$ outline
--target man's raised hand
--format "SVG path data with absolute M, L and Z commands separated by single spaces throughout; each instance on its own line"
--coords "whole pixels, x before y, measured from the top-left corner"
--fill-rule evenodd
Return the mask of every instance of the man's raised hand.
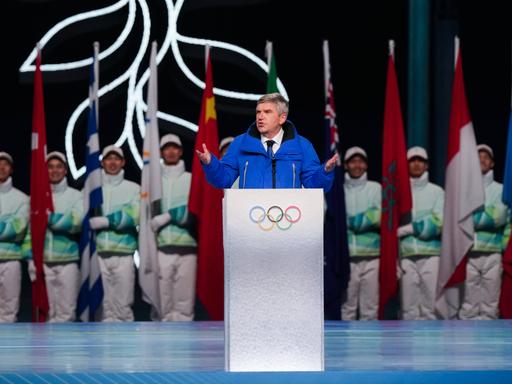
M 211 160 L 211 155 L 206 146 L 207 145 L 203 143 L 202 146 L 204 152 L 202 152 L 198 150 L 196 150 L 196 152 L 199 158 L 202 163 L 207 165 L 210 164 Z

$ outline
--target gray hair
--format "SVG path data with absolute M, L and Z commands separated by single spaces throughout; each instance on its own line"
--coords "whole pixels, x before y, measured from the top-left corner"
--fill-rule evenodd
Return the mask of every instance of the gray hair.
M 258 102 L 257 100 L 257 105 L 264 103 L 272 103 L 276 105 L 278 114 L 280 115 L 284 113 L 284 114 L 288 115 L 289 109 L 289 104 L 288 102 L 281 94 L 277 93 L 269 93 L 271 94 L 266 94 L 259 98 Z

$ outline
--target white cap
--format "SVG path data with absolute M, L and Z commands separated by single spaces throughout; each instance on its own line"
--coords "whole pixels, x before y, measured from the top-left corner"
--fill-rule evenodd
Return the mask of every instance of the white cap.
M 55 158 L 67 165 L 67 161 L 65 156 L 62 152 L 56 151 L 52 151 L 46 155 L 46 162 L 47 162 L 51 159 Z
M 163 136 L 160 141 L 160 148 L 162 148 L 167 145 L 170 144 L 174 144 L 180 147 L 182 147 L 182 143 L 181 140 L 178 135 L 172 134 L 167 134 Z
M 356 146 L 349 148 L 346 152 L 344 157 L 344 161 L 346 162 L 351 158 L 356 155 L 359 155 L 363 157 L 367 160 L 367 155 L 364 149 L 360 147 Z
M 221 140 L 220 144 L 219 145 L 219 151 L 222 151 L 223 148 L 228 145 L 232 142 L 233 142 L 234 138 L 235 137 L 229 136 Z
M 124 159 L 124 155 L 123 150 L 119 147 L 114 145 L 110 145 L 106 147 L 105 147 L 102 152 L 102 156 L 103 158 L 110 154 L 110 153 L 114 153 L 118 155 L 120 157 Z
M 491 147 L 485 144 L 481 144 L 477 145 L 477 151 L 486 151 L 491 157 L 494 161 L 494 155 L 493 151 Z
M 12 166 L 13 164 L 13 160 L 10 154 L 6 152 L 2 151 L 0 153 L 0 159 L 4 159 L 8 161 Z
M 426 150 L 422 147 L 419 146 L 415 146 L 410 148 L 407 152 L 407 160 L 410 160 L 415 157 L 418 157 L 426 161 L 428 161 L 428 155 Z

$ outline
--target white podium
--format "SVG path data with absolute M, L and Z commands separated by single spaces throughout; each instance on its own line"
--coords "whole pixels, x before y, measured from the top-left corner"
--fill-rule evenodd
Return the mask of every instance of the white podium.
M 244 190 L 230 189 L 225 191 L 223 212 L 225 265 L 225 370 L 230 371 L 322 371 L 324 366 L 323 306 L 323 189 L 252 189 Z

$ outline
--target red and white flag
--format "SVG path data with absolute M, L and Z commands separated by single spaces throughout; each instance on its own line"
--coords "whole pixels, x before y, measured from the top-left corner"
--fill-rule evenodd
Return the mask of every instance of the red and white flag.
M 442 235 L 442 242 L 437 289 L 437 310 L 440 316 L 446 319 L 451 319 L 456 317 L 460 304 L 460 285 L 465 281 L 467 254 L 473 244 L 474 236 L 473 212 L 483 205 L 485 201 L 484 189 L 474 131 L 465 94 L 461 54 L 457 37 L 456 39 L 455 72 L 453 86 L 449 130 L 447 165 L 445 179 L 445 192 L 444 219 Z
M 30 191 L 30 225 L 33 261 L 36 269 L 36 278 L 32 285 L 32 320 L 38 322 L 44 322 L 49 310 L 49 306 L 43 267 L 43 258 L 45 237 L 48 221 L 49 212 L 53 210 L 53 203 L 46 161 L 46 134 L 42 74 L 40 69 L 41 61 L 41 53 L 38 45 L 34 83 L 33 116 L 32 129 Z

